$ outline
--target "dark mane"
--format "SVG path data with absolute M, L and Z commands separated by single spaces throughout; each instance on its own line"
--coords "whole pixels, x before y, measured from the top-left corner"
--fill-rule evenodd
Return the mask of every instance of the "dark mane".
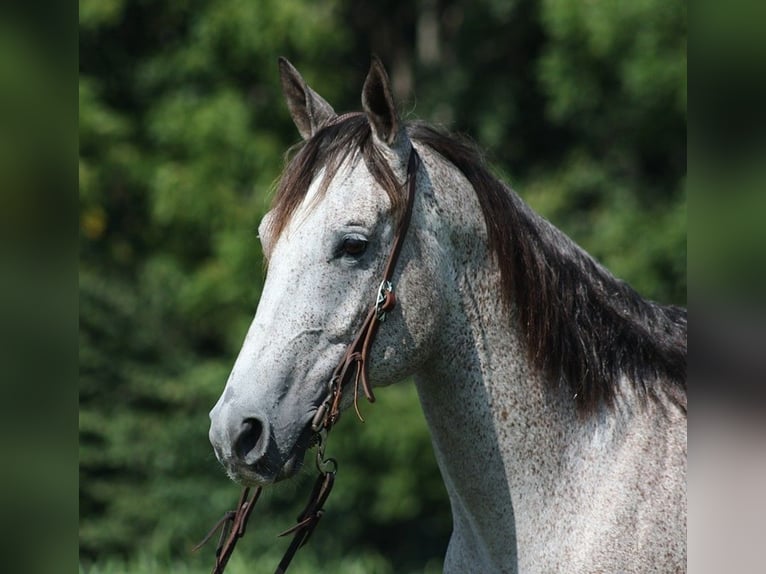
M 685 410 L 686 402 L 687 311 L 683 308 L 658 304 L 644 299 L 626 283 L 615 278 L 561 232 L 535 213 L 509 188 L 492 175 L 473 145 L 421 123 L 407 125 L 410 139 L 436 152 L 461 171 L 476 191 L 487 227 L 489 247 L 500 267 L 503 298 L 509 309 L 515 309 L 524 335 L 530 360 L 554 380 L 563 383 L 575 399 L 580 414 L 593 413 L 601 404 L 612 405 L 618 378 L 625 375 L 645 398 L 652 398 L 663 392 Z M 277 235 L 284 227 L 321 168 L 325 168 L 322 192 L 346 157 L 362 157 L 368 168 L 390 196 L 395 217 L 401 212 L 403 199 L 399 183 L 384 159 L 373 144 L 370 127 L 364 114 L 353 114 L 324 128 L 300 146 L 288 164 L 275 196 L 272 228 Z
M 503 297 L 517 311 L 531 361 L 567 385 L 582 413 L 592 412 L 602 403 L 612 404 L 616 380 L 624 374 L 646 395 L 654 395 L 661 384 L 684 409 L 686 401 L 687 311 L 681 307 L 660 305 L 643 298 L 626 283 L 615 278 L 561 232 L 535 213 L 511 190 L 490 174 L 474 146 L 419 123 L 411 131 L 412 138 L 434 150 L 459 169 L 474 187 L 486 221 L 490 249 L 496 256 L 501 272 Z

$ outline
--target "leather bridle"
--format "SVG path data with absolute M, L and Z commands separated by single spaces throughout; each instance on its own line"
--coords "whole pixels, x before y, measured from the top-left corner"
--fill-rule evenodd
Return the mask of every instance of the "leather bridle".
M 357 402 L 360 384 L 365 396 L 369 402 L 375 402 L 375 397 L 368 379 L 368 364 L 369 352 L 379 327 L 396 304 L 392 278 L 411 219 L 416 189 L 416 176 L 420 163 L 419 156 L 413 146 L 409 155 L 406 178 L 407 194 L 405 209 L 398 226 L 374 304 L 370 308 L 361 326 L 331 376 L 327 395 L 319 405 L 311 422 L 311 429 L 314 433 L 312 443 L 317 445 L 316 465 L 319 473 L 306 506 L 293 527 L 278 536 L 294 536 L 274 574 L 285 573 L 296 551 L 306 543 L 324 512 L 323 507 L 333 487 L 338 465 L 334 458 L 325 458 L 324 453 L 328 433 L 340 418 L 342 390 L 353 381 L 353 403 L 357 416 L 363 421 Z M 221 530 L 212 574 L 222 574 L 239 538 L 244 535 L 247 523 L 263 487 L 256 487 L 251 498 L 249 486 L 242 490 L 236 510 L 227 512 L 193 550 L 197 550 L 209 541 L 217 530 Z
M 405 236 L 409 227 L 412 211 L 416 186 L 416 174 L 421 160 L 413 147 L 410 153 L 407 169 L 407 196 L 405 210 L 400 221 L 378 290 L 376 300 L 369 310 L 363 323 L 335 369 L 329 384 L 329 392 L 325 400 L 319 407 L 312 422 L 312 431 L 317 432 L 323 429 L 330 430 L 340 416 L 340 403 L 343 387 L 353 379 L 354 385 L 354 407 L 357 414 L 363 422 L 357 403 L 359 386 L 361 382 L 362 389 L 369 402 L 375 402 L 375 397 L 368 379 L 367 366 L 369 351 L 379 326 L 385 319 L 387 314 L 395 307 L 396 301 L 392 282 L 392 278 Z

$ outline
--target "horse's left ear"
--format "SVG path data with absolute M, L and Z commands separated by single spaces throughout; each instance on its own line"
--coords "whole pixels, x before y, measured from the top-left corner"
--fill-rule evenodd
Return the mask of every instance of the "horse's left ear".
M 399 118 L 393 98 L 389 78 L 382 63 L 378 57 L 373 55 L 370 69 L 364 84 L 362 95 L 362 104 L 376 138 L 390 146 L 394 145 L 400 124 Z

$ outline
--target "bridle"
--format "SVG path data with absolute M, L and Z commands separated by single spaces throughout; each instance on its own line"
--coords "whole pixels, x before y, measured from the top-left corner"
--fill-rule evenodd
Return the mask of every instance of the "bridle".
M 406 178 L 407 194 L 405 209 L 398 226 L 390 253 L 385 266 L 375 302 L 370 308 L 361 326 L 333 372 L 328 385 L 328 393 L 319 405 L 311 422 L 311 429 L 314 433 L 312 441 L 317 447 L 316 466 L 319 473 L 306 506 L 299 515 L 294 526 L 283 532 L 278 536 L 294 535 L 292 540 L 274 574 L 281 574 L 285 572 L 298 549 L 305 545 L 324 512 L 323 507 L 333 487 L 338 465 L 334 458 L 325 458 L 324 453 L 328 434 L 340 417 L 343 389 L 353 381 L 353 402 L 355 411 L 360 420 L 364 421 L 358 407 L 359 385 L 369 402 L 375 402 L 375 397 L 368 379 L 368 362 L 369 352 L 379 326 L 396 304 L 392 278 L 411 219 L 416 187 L 416 175 L 420 165 L 420 158 L 413 146 L 409 155 Z M 215 554 L 217 558 L 211 574 L 222 574 L 239 538 L 244 536 L 247 523 L 262 490 L 259 485 L 250 497 L 250 487 L 243 488 L 236 510 L 227 512 L 193 550 L 197 550 L 209 541 L 217 530 L 221 531 Z

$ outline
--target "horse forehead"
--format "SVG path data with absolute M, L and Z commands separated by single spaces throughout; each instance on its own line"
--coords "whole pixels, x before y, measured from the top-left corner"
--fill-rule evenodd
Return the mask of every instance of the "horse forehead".
M 387 197 L 381 186 L 377 183 L 362 161 L 357 160 L 352 163 L 345 162 L 332 179 L 328 186 L 324 202 L 326 206 L 337 212 L 337 210 L 347 208 L 351 210 L 371 210 L 376 211 L 381 204 L 387 201 Z
M 360 224 L 373 224 L 377 217 L 389 202 L 386 194 L 360 160 L 352 163 L 345 162 L 339 168 L 327 185 L 323 194 L 322 190 L 326 174 L 323 169 L 310 185 L 305 197 L 291 219 L 289 226 L 294 231 L 313 232 L 320 227 L 325 227 L 336 221 L 341 224 L 353 222 Z M 348 221 L 340 221 L 345 218 L 352 218 Z

